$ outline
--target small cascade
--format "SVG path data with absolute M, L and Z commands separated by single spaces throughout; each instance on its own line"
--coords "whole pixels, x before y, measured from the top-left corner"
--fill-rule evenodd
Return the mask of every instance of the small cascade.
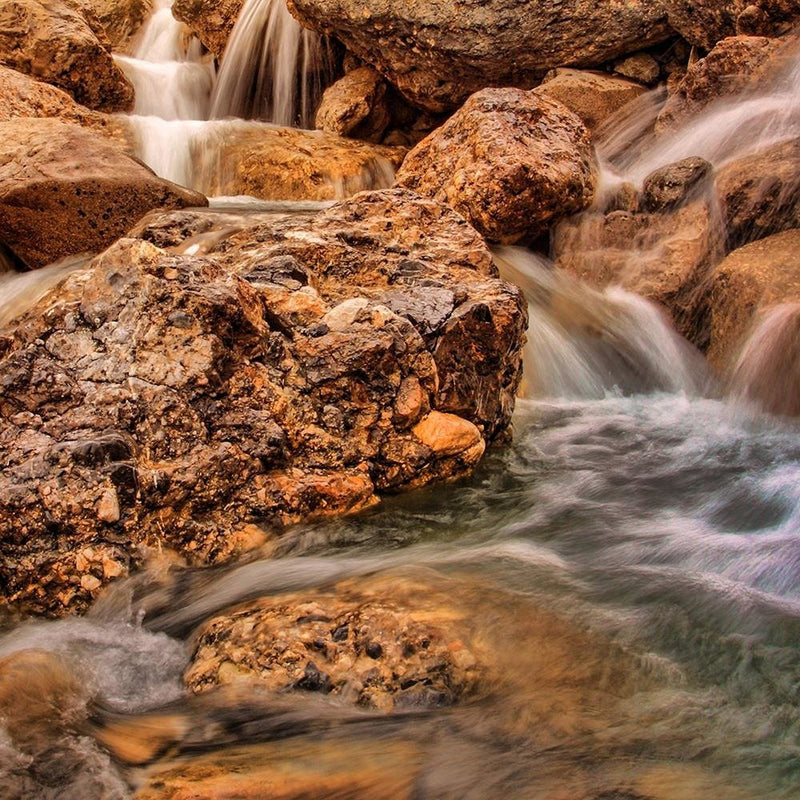
M 787 303 L 767 309 L 757 320 L 752 332 L 744 344 L 732 372 L 731 382 L 731 395 L 734 400 L 754 403 L 770 413 L 791 416 L 800 416 L 800 303 Z
M 314 114 L 323 90 L 332 78 L 331 58 L 327 43 L 316 34 L 301 27 L 288 11 L 285 0 L 246 0 L 229 40 L 211 101 L 211 118 L 237 117 L 267 121 L 277 125 L 313 128 Z
M 158 4 L 142 32 L 142 37 L 133 57 L 115 55 L 116 60 L 135 87 L 135 105 L 133 113 L 138 116 L 152 116 L 167 120 L 199 120 L 207 118 L 214 71 L 211 59 L 203 59 L 199 40 L 186 38 L 184 26 L 173 17 L 171 10 L 171 0 L 158 0 Z
M 496 247 L 492 252 L 502 276 L 521 287 L 528 301 L 530 322 L 524 356 L 524 396 L 541 398 L 598 399 L 615 392 L 627 395 L 660 391 L 696 394 L 701 392 L 706 379 L 701 357 L 670 326 L 655 306 L 642 298 L 618 288 L 595 291 L 553 267 L 547 259 L 517 247 Z

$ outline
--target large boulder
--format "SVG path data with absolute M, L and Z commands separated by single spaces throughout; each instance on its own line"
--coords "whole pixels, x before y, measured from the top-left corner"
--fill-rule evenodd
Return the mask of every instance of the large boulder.
M 174 0 L 172 7 L 173 16 L 180 21 L 185 23 L 190 30 L 216 58 L 221 58 L 245 0 Z
M 0 602 L 55 614 L 84 607 L 104 583 L 140 564 L 145 546 L 175 550 L 194 563 L 218 563 L 265 538 L 260 525 L 277 527 L 320 516 L 346 513 L 375 504 L 378 494 L 460 476 L 473 469 L 488 442 L 507 431 L 519 381 L 526 312 L 519 290 L 499 280 L 489 252 L 480 236 L 451 209 L 408 192 L 393 190 L 361 195 L 318 214 L 253 218 L 202 210 L 169 212 L 142 223 L 136 239 L 123 239 L 21 316 L 0 345 L 0 453 Z
M 587 132 L 579 118 L 560 103 L 531 91 L 512 89 L 485 89 L 472 96 L 457 113 L 414 148 L 408 155 L 397 175 L 397 184 L 449 204 L 490 240 L 508 242 L 539 236 L 560 218 L 584 209 L 593 199 L 596 166 L 594 152 Z
M 699 112 L 711 103 L 721 98 L 737 95 L 769 74 L 769 68 L 774 58 L 786 46 L 782 41 L 763 37 L 740 36 L 724 39 L 705 57 L 690 65 L 686 73 L 674 88 L 658 117 L 657 130 L 661 131 L 672 128 L 690 116 Z
M 721 372 L 731 368 L 759 312 L 776 305 L 800 301 L 800 230 L 793 229 L 751 243 L 732 252 L 714 269 L 709 298 L 711 318 L 711 343 L 708 354 L 710 363 Z
M 75 8 L 60 0 L 7 0 L 0 5 L 0 62 L 67 91 L 81 104 L 102 111 L 124 111 L 133 108 L 134 88 L 115 63 L 109 51 L 99 39 L 86 20 Z
M 354 54 L 377 69 L 411 101 L 434 112 L 456 109 L 468 95 L 488 86 L 533 87 L 549 69 L 560 66 L 595 67 L 618 56 L 663 40 L 671 34 L 661 3 L 631 0 L 611 5 L 584 0 L 566 5 L 555 0 L 527 0 L 515 3 L 498 0 L 467 4 L 446 0 L 435 3 L 398 4 L 387 0 L 366 0 L 357 4 L 349 0 L 289 0 L 289 9 L 304 26 L 336 36 Z
M 382 76 L 369 66 L 362 66 L 349 72 L 325 91 L 315 117 L 315 124 L 318 129 L 334 134 L 372 141 L 379 141 L 390 122 L 391 116 L 386 101 L 387 86 Z
M 193 660 L 184 677 L 188 687 L 197 694 L 219 687 L 254 680 L 274 692 L 295 689 L 339 696 L 361 707 L 385 710 L 450 705 L 477 691 L 482 681 L 486 690 L 486 656 L 469 637 L 468 614 L 453 603 L 452 595 L 432 586 L 431 582 L 398 575 L 344 582 L 329 590 L 264 598 L 227 611 L 205 622 L 196 633 Z
M 204 196 L 163 180 L 102 135 L 55 119 L 15 119 L 0 123 L 0 241 L 30 268 L 40 267 L 68 255 L 104 249 L 128 230 L 147 212 L 157 208 L 172 208 L 207 204 Z

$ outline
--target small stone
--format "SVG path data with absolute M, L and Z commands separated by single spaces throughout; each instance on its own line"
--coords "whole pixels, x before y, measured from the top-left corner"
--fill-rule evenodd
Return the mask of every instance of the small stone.
M 655 84 L 658 80 L 660 76 L 660 66 L 656 59 L 647 53 L 641 52 L 632 55 L 618 62 L 614 66 L 615 73 L 648 86 Z
M 119 521 L 120 517 L 120 508 L 117 493 L 112 487 L 105 491 L 98 504 L 97 509 L 97 514 L 99 519 L 110 524 Z
M 92 592 L 99 588 L 101 585 L 101 581 L 93 575 L 88 574 L 81 576 L 80 583 L 81 587 L 87 591 Z
M 368 656 L 373 659 L 377 659 L 381 657 L 383 653 L 383 649 L 380 643 L 372 641 L 368 643 L 366 647 L 365 651 Z
M 424 419 L 413 428 L 413 434 L 439 456 L 455 455 L 472 447 L 481 441 L 481 435 L 476 426 L 467 420 L 452 414 L 447 414 L 432 410 Z

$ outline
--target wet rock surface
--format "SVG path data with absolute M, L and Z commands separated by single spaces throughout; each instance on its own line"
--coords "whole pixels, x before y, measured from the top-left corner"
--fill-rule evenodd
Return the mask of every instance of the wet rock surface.
M 175 0 L 172 6 L 173 16 L 180 21 L 185 23 L 191 31 L 215 57 L 221 58 L 228 40 L 245 0 Z
M 139 240 L 123 239 L 28 312 L 3 339 L 0 367 L 3 460 L 0 481 L 3 603 L 53 614 L 83 608 L 104 583 L 138 565 L 146 546 L 173 549 L 195 564 L 218 562 L 264 539 L 253 523 L 279 526 L 311 518 L 354 511 L 374 503 L 377 493 L 465 475 L 480 458 L 486 443 L 507 430 L 519 377 L 526 317 L 520 292 L 499 279 L 481 237 L 450 209 L 407 192 L 396 190 L 362 195 L 312 217 L 292 217 L 251 225 L 202 211 L 171 212 L 142 225 Z M 180 253 L 214 232 L 215 224 L 230 233 L 198 255 Z
M 753 87 L 770 73 L 770 68 L 776 65 L 776 58 L 785 47 L 785 43 L 779 40 L 760 37 L 741 36 L 724 39 L 704 58 L 690 65 L 686 73 L 677 84 L 659 115 L 656 129 L 663 131 L 670 129 L 689 117 L 698 113 L 712 102 L 739 94 L 749 87 Z
M 206 622 L 196 634 L 195 653 L 184 680 L 193 692 L 205 692 L 213 688 L 242 681 L 256 681 L 274 691 L 291 689 L 329 694 L 363 707 L 383 710 L 420 708 L 450 705 L 476 691 L 486 675 L 486 658 L 468 638 L 468 618 L 447 596 L 419 579 L 396 577 L 345 582 L 331 590 L 262 599 L 227 612 Z
M 487 89 L 473 95 L 458 112 L 411 151 L 398 172 L 396 184 L 449 204 L 490 240 L 508 242 L 539 236 L 556 220 L 589 206 L 594 192 L 596 163 L 587 132 L 579 118 L 559 102 L 532 92 L 513 89 Z
M 476 90 L 495 85 L 533 87 L 549 69 L 559 66 L 594 67 L 614 58 L 670 37 L 662 4 L 628 0 L 612 5 L 582 1 L 568 5 L 542 0 L 511 4 L 501 0 L 472 4 L 451 2 L 408 4 L 401 6 L 385 0 L 370 0 L 357 4 L 347 0 L 291 0 L 288 7 L 301 23 L 310 28 L 337 36 L 352 53 L 378 70 L 413 103 L 433 111 L 453 110 Z
M 732 252 L 714 270 L 709 300 L 711 317 L 711 344 L 708 355 L 710 363 L 720 371 L 733 367 L 733 361 L 752 326 L 758 312 L 779 304 L 800 301 L 800 230 L 791 230 L 751 243 Z
M 99 39 L 85 18 L 72 6 L 59 0 L 8 0 L 0 6 L 0 62 L 67 91 L 81 104 L 102 111 L 122 111 L 131 109 L 134 101 L 133 87 L 114 62 L 109 50 Z
M 99 251 L 113 242 L 150 210 L 163 207 L 170 208 L 206 204 L 204 197 L 160 178 L 100 134 L 53 119 L 18 119 L 0 123 L 0 240 L 30 269 L 43 266 L 67 255 Z

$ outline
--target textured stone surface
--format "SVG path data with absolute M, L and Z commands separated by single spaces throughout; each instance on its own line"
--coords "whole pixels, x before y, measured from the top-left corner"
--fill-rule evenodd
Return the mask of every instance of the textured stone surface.
M 645 87 L 624 78 L 587 70 L 557 69 L 538 87 L 534 90 L 560 102 L 580 117 L 590 131 L 594 131 L 599 125 L 629 102 L 638 97 L 646 91 Z
M 674 127 L 690 116 L 699 112 L 712 102 L 724 97 L 731 97 L 754 85 L 768 74 L 772 61 L 786 46 L 782 41 L 763 37 L 751 37 L 744 36 L 724 39 L 704 58 L 690 65 L 686 73 L 676 85 L 659 115 L 656 129 L 662 131 Z
M 82 15 L 101 42 L 115 52 L 125 52 L 129 47 L 131 38 L 138 32 L 153 8 L 153 0 L 63 0 Z
M 461 109 L 410 152 L 397 175 L 397 184 L 449 204 L 490 240 L 509 242 L 542 234 L 555 220 L 586 207 L 592 201 L 595 179 L 595 158 L 586 129 L 578 118 L 562 104 L 534 92 L 512 89 L 487 89 L 473 95 Z
M 279 217 L 258 221 L 200 210 L 168 212 L 143 223 L 138 232 L 147 241 L 123 239 L 22 316 L 2 340 L 0 368 L 0 580 L 4 601 L 28 610 L 58 613 L 82 608 L 106 582 L 138 565 L 146 546 L 176 550 L 193 563 L 218 563 L 259 541 L 257 523 L 276 527 L 315 517 L 349 512 L 377 502 L 374 495 L 469 473 L 489 440 L 506 432 L 520 375 L 526 315 L 520 291 L 499 280 L 483 239 L 450 209 L 407 192 L 396 190 L 362 195 L 314 216 Z M 420 439 L 412 430 L 434 412 L 461 417 L 459 436 Z
M 409 100 L 433 111 L 453 110 L 470 94 L 489 85 L 532 87 L 551 68 L 559 66 L 594 67 L 616 57 L 669 37 L 662 3 L 628 0 L 612 4 L 581 0 L 567 5 L 555 0 L 532 0 L 510 3 L 505 0 L 464 3 L 449 0 L 433 3 L 394 3 L 389 0 L 289 0 L 290 11 L 306 26 L 338 37 L 350 51 L 385 75 Z
M 162 180 L 101 135 L 54 119 L 16 119 L 0 123 L 0 240 L 30 268 L 43 266 L 64 256 L 105 248 L 132 226 L 147 212 L 156 208 L 171 208 L 206 204 L 204 196 Z
M 752 155 L 736 160 L 723 167 L 717 175 L 717 193 L 727 229 L 728 248 L 733 249 L 754 240 L 791 228 L 800 226 L 800 139 L 772 146 Z
M 667 12 L 669 24 L 691 44 L 710 50 L 722 39 L 738 34 L 776 36 L 791 31 L 800 17 L 800 9 L 795 0 L 702 0 L 663 0 L 662 4 Z
M 390 114 L 386 104 L 386 85 L 381 75 L 371 67 L 365 66 L 351 71 L 326 90 L 316 114 L 315 123 L 318 129 L 331 133 L 371 141 L 379 141 L 390 121 Z
M 800 301 L 800 230 L 794 229 L 749 244 L 732 252 L 714 270 L 710 294 L 711 326 L 711 344 L 708 355 L 710 363 L 719 370 L 730 367 L 750 328 L 758 311 L 780 303 Z
M 486 672 L 485 658 L 468 639 L 468 619 L 465 611 L 454 605 L 448 595 L 419 580 L 395 577 L 344 582 L 331 590 L 261 599 L 224 613 L 204 623 L 196 635 L 195 652 L 184 679 L 192 691 L 199 692 L 244 680 L 255 680 L 273 691 L 294 689 L 338 695 L 362 707 L 384 710 L 449 705 L 476 691 Z
M 188 27 L 214 56 L 221 58 L 240 11 L 244 4 L 244 0 L 175 0 L 172 6 L 172 14 L 179 20 L 185 23 Z
M 713 168 L 709 162 L 701 158 L 695 157 L 689 157 L 656 170 L 645 178 L 643 182 L 641 203 L 644 210 L 650 212 L 667 210 L 685 201 L 688 196 L 697 185 L 711 175 Z
M 71 6 L 59 0 L 5 0 L 0 6 L 0 62 L 67 91 L 79 102 L 91 108 L 104 111 L 123 111 L 132 109 L 134 98 L 133 87 L 115 63 L 109 51 L 99 39 L 84 17 Z

